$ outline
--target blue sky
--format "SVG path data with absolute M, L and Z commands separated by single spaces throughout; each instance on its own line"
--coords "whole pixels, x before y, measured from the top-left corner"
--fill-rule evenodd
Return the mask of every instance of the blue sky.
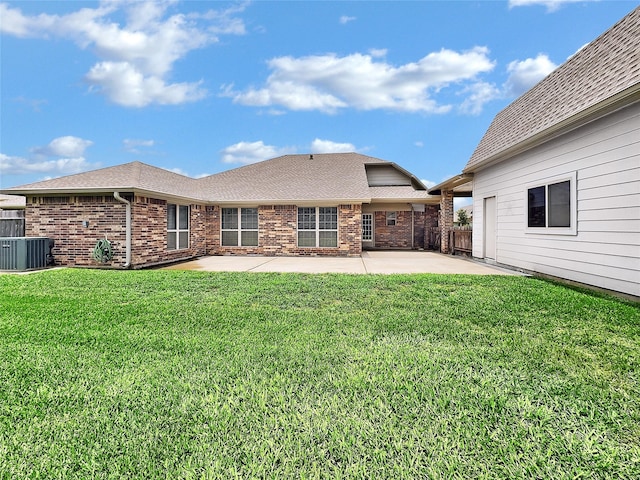
M 302 2 L 134 1 L 107 0 L 99 2 L 63 1 L 12 1 L 0 3 L 1 50 L 0 121 L 0 189 L 12 186 L 137 160 L 194 177 L 210 174 L 284 154 L 355 151 L 397 163 L 432 185 L 460 172 L 496 113 L 633 9 L 638 2 L 537 0 L 429 2 L 408 1 Z

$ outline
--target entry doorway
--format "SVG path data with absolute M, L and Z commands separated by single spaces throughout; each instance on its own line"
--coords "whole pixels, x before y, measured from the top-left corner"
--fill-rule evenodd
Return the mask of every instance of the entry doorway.
M 496 196 L 492 197 L 488 197 L 484 199 L 484 216 L 484 234 L 483 238 L 484 250 L 484 258 L 496 261 Z
M 369 213 L 362 213 L 362 249 L 374 247 L 374 229 L 373 214 Z

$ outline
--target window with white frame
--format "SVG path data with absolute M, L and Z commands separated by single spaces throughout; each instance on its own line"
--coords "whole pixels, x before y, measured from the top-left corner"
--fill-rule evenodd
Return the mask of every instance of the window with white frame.
M 222 246 L 241 246 L 245 247 L 252 246 L 258 246 L 258 208 L 234 208 L 222 208 L 222 220 L 221 224 L 222 236 Z
M 189 248 L 189 215 L 190 209 L 188 205 L 167 204 L 167 250 L 174 250 Z
M 532 186 L 527 189 L 527 227 L 529 232 L 575 234 L 576 230 L 575 210 L 576 206 L 576 176 L 574 174 L 568 177 L 560 177 L 543 184 Z
M 394 211 L 390 212 L 386 212 L 386 225 L 389 226 L 395 226 L 396 224 L 396 212 Z
M 337 247 L 338 216 L 337 207 L 298 207 L 298 247 Z

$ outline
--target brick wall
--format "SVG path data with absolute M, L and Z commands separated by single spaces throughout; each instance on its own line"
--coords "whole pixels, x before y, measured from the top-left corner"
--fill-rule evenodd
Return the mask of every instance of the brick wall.
M 396 211 L 396 220 L 395 225 L 387 225 L 386 211 L 376 211 L 374 215 L 374 234 L 375 248 L 395 248 L 400 249 L 421 248 L 425 248 L 425 233 L 427 228 L 438 225 L 438 211 L 439 209 L 437 205 L 425 205 L 425 212 L 413 212 L 413 243 L 412 240 L 412 211 Z
M 437 227 L 438 223 L 439 209 L 438 205 L 425 205 L 425 212 L 414 212 L 414 247 L 422 249 L 428 248 L 428 242 L 425 241 L 427 237 L 429 228 Z
M 132 237 L 131 266 L 137 268 L 209 254 L 247 254 L 307 256 L 355 256 L 360 254 L 362 246 L 362 205 L 338 205 L 338 246 L 334 248 L 302 248 L 297 246 L 297 205 L 259 205 L 259 247 L 221 247 L 221 208 L 216 206 L 190 205 L 190 241 L 188 249 L 167 250 L 167 200 L 122 194 L 132 203 Z M 71 266 L 103 266 L 92 258 L 92 252 L 97 240 L 107 237 L 112 243 L 114 258 L 107 266 L 120 267 L 126 262 L 126 206 L 111 195 L 97 196 L 28 197 L 26 208 L 26 235 L 53 238 L 56 244 L 53 251 L 57 264 Z M 375 212 L 375 247 L 380 248 L 412 248 L 412 211 L 397 211 L 395 226 L 386 226 L 386 212 Z M 438 224 L 438 206 L 426 206 L 425 212 L 414 212 L 413 244 L 414 248 L 424 248 L 424 229 Z
M 101 266 L 120 267 L 126 263 L 126 206 L 109 195 L 99 196 L 28 197 L 25 211 L 26 221 L 26 235 L 52 238 L 55 242 L 53 253 L 57 264 L 68 266 Z M 178 250 L 166 250 L 166 220 L 167 202 L 163 200 L 129 195 L 122 196 L 132 202 L 132 236 L 131 267 L 137 268 L 206 254 L 207 211 L 203 206 L 191 205 L 190 226 L 190 244 L 188 249 Z M 105 265 L 93 259 L 92 253 L 97 241 L 106 237 L 111 243 L 114 253 L 114 259 Z M 82 222 L 89 222 L 86 227 Z
M 374 228 L 375 248 L 394 248 L 407 249 L 412 247 L 411 226 L 411 211 L 397 211 L 396 216 L 395 225 L 387 225 L 387 212 L 383 211 L 376 211 L 374 217 L 375 224 Z
M 190 204 L 189 249 L 167 250 L 167 200 L 136 196 L 132 206 L 132 263 L 134 267 L 145 266 L 205 255 L 207 251 L 207 210 L 203 205 Z
M 257 254 L 271 256 L 353 256 L 361 254 L 361 205 L 338 205 L 338 248 L 316 248 L 306 247 L 302 248 L 297 246 L 297 215 L 298 207 L 294 205 L 260 205 L 258 209 L 259 220 L 258 247 L 225 247 L 221 246 L 220 229 L 220 207 L 213 207 L 208 250 L 209 254 L 235 254 L 240 255 Z
M 25 236 L 52 238 L 56 242 L 53 251 L 56 264 L 70 266 L 95 266 L 99 265 L 92 257 L 92 252 L 97 241 L 106 237 L 111 242 L 115 257 L 109 265 L 116 266 L 124 264 L 126 258 L 125 241 L 125 205 L 117 201 L 111 196 L 100 196 L 35 197 L 28 197 L 25 212 L 26 221 Z M 83 222 L 89 222 L 86 227 Z

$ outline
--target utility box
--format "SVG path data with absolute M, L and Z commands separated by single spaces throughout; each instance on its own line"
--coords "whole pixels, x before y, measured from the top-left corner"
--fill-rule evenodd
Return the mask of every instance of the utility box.
M 0 237 L 0 270 L 22 271 L 26 270 L 46 268 L 50 249 L 50 242 L 49 238 L 32 237 Z

